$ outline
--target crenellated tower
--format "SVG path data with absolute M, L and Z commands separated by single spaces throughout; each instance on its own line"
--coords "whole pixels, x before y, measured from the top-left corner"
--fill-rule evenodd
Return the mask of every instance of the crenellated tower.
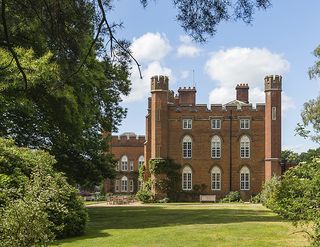
M 281 173 L 280 161 L 281 153 L 281 103 L 282 81 L 282 77 L 278 75 L 272 75 L 264 77 L 265 95 L 265 180 L 269 180 L 273 175 L 280 175 Z
M 168 89 L 169 79 L 167 76 L 163 76 L 153 76 L 151 79 L 151 124 L 150 128 L 151 134 L 151 159 L 157 159 L 161 158 L 166 159 L 167 157 L 167 152 L 168 130 L 167 132 L 168 124 L 168 103 L 169 91 Z

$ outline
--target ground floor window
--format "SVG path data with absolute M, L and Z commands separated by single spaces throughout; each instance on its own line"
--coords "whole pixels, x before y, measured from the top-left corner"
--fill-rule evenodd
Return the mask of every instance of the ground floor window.
M 240 171 L 240 190 L 250 190 L 250 169 L 249 171 L 248 167 L 242 167 L 242 169 Z
M 119 192 L 119 184 L 120 184 L 119 180 L 115 180 L 115 192 Z
M 132 180 L 130 180 L 129 188 L 130 192 L 133 192 L 134 190 L 134 181 Z
M 183 169 L 182 176 L 182 189 L 185 190 L 192 190 L 192 171 L 190 167 L 188 166 L 187 166 Z
M 121 192 L 127 192 L 128 190 L 128 180 L 126 176 L 124 176 L 123 178 L 122 176 L 121 183 Z
M 212 168 L 211 173 L 211 189 L 214 190 L 221 190 L 221 171 L 219 167 L 216 166 Z

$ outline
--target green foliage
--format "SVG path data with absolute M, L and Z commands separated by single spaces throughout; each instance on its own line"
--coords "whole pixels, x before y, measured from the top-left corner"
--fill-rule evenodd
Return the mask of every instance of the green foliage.
M 181 177 L 179 172 L 181 167 L 182 166 L 178 164 L 169 159 L 155 159 L 149 161 L 150 166 L 149 167 L 150 173 L 151 173 L 159 177 L 157 180 L 156 185 L 158 190 L 159 189 L 161 192 L 166 193 L 175 192 L 179 190 L 180 186 Z
M 130 62 L 126 54 L 119 52 L 119 46 L 114 46 L 112 61 L 103 46 L 103 35 L 93 44 L 95 34 L 94 30 L 101 13 L 95 11 L 94 1 L 64 1 L 48 0 L 44 1 L 30 0 L 3 1 L 4 9 L 1 20 L 5 18 L 10 42 L 10 48 L 4 31 L 5 26 L 1 24 L 0 42 L 0 136 L 14 139 L 17 145 L 21 146 L 48 150 L 56 159 L 55 168 L 65 173 L 71 183 L 77 183 L 86 187 L 99 184 L 104 177 L 111 177 L 115 174 L 113 170 L 114 162 L 108 151 L 108 140 L 103 133 L 115 131 L 121 120 L 126 114 L 126 110 L 119 105 L 121 101 L 121 95 L 127 95 L 130 89 L 129 72 Z M 13 57 L 14 52 L 26 76 L 26 82 Z M 128 43 L 122 42 L 123 47 L 128 47 Z
M 310 79 L 315 79 L 320 77 L 320 46 L 318 46 L 314 51 L 313 53 L 316 58 L 318 59 L 313 66 L 309 68 L 309 75 Z
M 147 203 L 154 202 L 154 196 L 151 190 L 152 186 L 152 180 L 150 179 L 144 182 L 143 183 L 141 188 L 136 194 L 137 199 L 142 202 Z
M 230 191 L 224 198 L 219 201 L 225 203 L 236 202 L 240 202 L 241 200 L 240 192 L 238 191 Z
M 282 150 L 281 153 L 281 160 L 286 160 L 288 162 L 295 162 L 299 163 L 299 154 L 290 150 Z
M 319 210 L 320 200 L 320 158 L 315 158 L 309 163 L 301 162 L 299 165 L 287 171 L 282 178 L 281 182 L 277 179 L 275 179 L 268 184 L 265 185 L 263 193 L 266 206 L 267 206 L 284 218 L 290 220 L 296 225 L 306 225 L 308 234 L 310 235 L 314 246 L 319 246 L 320 242 L 320 214 Z M 312 231 L 308 230 L 312 228 Z
M 251 196 L 250 201 L 250 202 L 255 204 L 262 203 L 261 194 L 260 192 L 259 194 Z
M 61 173 L 57 173 L 53 168 L 55 161 L 53 157 L 44 151 L 32 150 L 15 146 L 12 140 L 7 140 L 0 138 L 0 207 L 2 207 L 2 216 L 9 220 L 2 223 L 0 231 L 6 232 L 11 231 L 17 231 L 10 236 L 20 237 L 17 239 L 12 239 L 12 241 L 24 241 L 23 238 L 30 238 L 30 241 L 47 241 L 51 240 L 53 235 L 57 237 L 75 236 L 83 233 L 84 231 L 87 219 L 87 213 L 83 202 L 76 189 L 69 185 L 64 177 Z M 23 231 L 24 227 L 28 227 L 30 231 L 26 231 L 26 234 L 32 234 L 35 236 L 19 236 L 18 231 Z M 21 218 L 13 211 L 21 212 Z M 5 241 L 11 241 L 10 238 Z M 21 224 L 21 228 L 17 229 Z
M 145 167 L 146 166 L 143 165 L 139 166 L 139 172 L 138 170 L 139 173 L 138 178 L 141 182 L 142 181 L 144 180 L 145 172 Z
M 261 201 L 265 206 L 273 210 L 276 210 L 277 206 L 277 195 L 279 188 L 281 181 L 280 183 L 280 178 L 276 176 L 273 176 L 272 178 L 264 183 L 262 190 L 260 195 Z

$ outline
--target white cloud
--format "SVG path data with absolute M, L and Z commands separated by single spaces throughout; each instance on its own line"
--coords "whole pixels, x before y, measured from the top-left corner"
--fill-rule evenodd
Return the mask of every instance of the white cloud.
M 180 57 L 195 57 L 199 55 L 201 50 L 196 46 L 191 43 L 191 38 L 185 35 L 184 36 L 180 36 L 179 39 L 182 44 L 178 47 L 177 52 L 177 56 Z
M 138 69 L 134 68 L 132 71 L 131 79 L 132 85 L 132 89 L 129 95 L 130 96 L 124 96 L 123 99 L 124 103 L 127 103 L 141 100 L 145 100 L 146 96 L 148 96 L 150 92 L 150 78 L 155 75 L 164 75 L 169 76 L 170 84 L 174 84 L 175 83 L 175 79 L 173 76 L 171 68 L 163 67 L 158 60 L 147 65 L 147 68 L 142 71 L 143 77 L 143 79 L 140 79 Z
M 218 81 L 218 88 L 213 89 L 209 94 L 209 104 L 223 104 L 235 99 L 236 95 L 235 86 L 239 83 L 248 83 L 250 88 L 249 93 L 249 102 L 254 104 L 265 102 L 265 97 L 263 89 L 264 85 L 264 77 L 267 75 L 281 74 L 282 75 L 289 70 L 290 66 L 289 62 L 283 58 L 280 54 L 273 53 L 266 49 L 252 48 L 244 48 L 237 47 L 226 50 L 221 50 L 212 54 L 210 58 L 205 65 L 205 71 L 212 80 Z M 295 107 L 293 99 L 284 93 L 282 93 L 282 110 L 284 111 Z
M 190 73 L 188 70 L 184 70 L 180 72 L 180 78 L 183 80 L 187 79 L 189 77 Z
M 212 54 L 210 58 L 206 63 L 205 68 L 205 72 L 209 75 L 211 79 L 219 81 L 220 86 L 233 86 L 237 83 L 248 83 L 252 86 L 261 86 L 263 83 L 263 79 L 266 75 L 273 74 L 283 74 L 289 70 L 290 66 L 289 62 L 283 58 L 281 54 L 271 53 L 268 49 L 250 48 L 244 48 L 237 47 L 226 50 L 221 50 Z
M 168 39 L 167 39 L 165 34 L 155 33 L 147 33 L 138 38 L 134 38 L 131 48 L 133 54 L 136 59 L 140 62 L 160 61 L 161 60 L 170 52 L 172 48 L 171 47 Z

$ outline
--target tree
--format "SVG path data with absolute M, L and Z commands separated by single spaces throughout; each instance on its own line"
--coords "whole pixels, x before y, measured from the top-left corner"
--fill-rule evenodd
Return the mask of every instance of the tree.
M 3 1 L 1 2 L 0 51 L 0 119 L 0 136 L 14 138 L 16 143 L 20 146 L 45 149 L 57 158 L 56 168 L 66 173 L 70 182 L 88 186 L 99 183 L 103 177 L 112 177 L 114 161 L 108 151 L 108 140 L 104 132 L 111 132 L 116 130 L 118 125 L 127 112 L 118 104 L 122 101 L 120 95 L 127 95 L 130 88 L 129 74 L 130 62 L 127 54 L 120 50 L 119 44 L 127 48 L 128 44 L 122 41 L 113 48 L 114 61 L 104 53 L 103 40 L 95 40 L 94 31 L 97 22 L 93 3 L 86 1 L 34 1 Z
M 305 138 L 309 138 L 314 141 L 318 143 L 320 143 L 320 96 L 319 96 L 315 99 L 309 100 L 308 102 L 304 103 L 304 105 L 303 109 L 301 113 L 302 123 L 298 123 L 296 128 L 295 130 L 297 134 Z M 313 79 L 320 78 L 320 46 L 319 46 L 313 51 L 314 56 L 318 59 L 313 66 L 309 68 L 309 75 L 310 79 Z M 312 127 L 312 131 L 308 129 L 308 127 Z

